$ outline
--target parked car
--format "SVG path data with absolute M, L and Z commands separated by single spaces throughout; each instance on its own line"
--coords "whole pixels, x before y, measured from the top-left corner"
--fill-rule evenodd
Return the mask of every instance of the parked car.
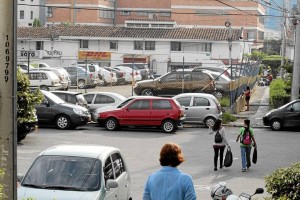
M 42 90 L 47 90 L 45 91 L 53 90 L 57 90 L 62 89 L 62 85 L 59 78 L 54 72 L 50 71 L 40 71 L 32 70 L 28 72 L 25 72 L 28 76 L 30 83 L 30 88 L 39 88 Z
M 118 66 L 123 66 L 128 67 L 132 69 L 132 68 L 137 71 L 140 71 L 141 76 L 142 80 L 149 79 L 150 74 L 150 70 L 149 69 L 148 64 L 142 63 L 125 63 L 121 64 L 115 66 L 117 67 Z
M 265 114 L 263 118 L 263 124 L 266 126 L 270 126 L 272 130 L 276 131 L 286 127 L 300 127 L 300 99 L 298 99 L 290 102 L 276 109 L 274 109 Z
M 181 126 L 185 118 L 184 111 L 181 107 L 177 101 L 171 98 L 149 97 L 141 97 L 133 99 L 122 107 L 114 110 L 103 112 L 98 115 L 98 123 L 103 126 L 108 130 L 112 131 L 116 130 L 120 127 L 127 126 L 135 126 L 146 127 L 144 126 L 153 127 L 161 127 L 164 132 L 169 133 L 175 132 L 178 127 Z
M 114 147 L 94 145 L 57 145 L 49 148 L 40 153 L 31 166 L 25 175 L 19 175 L 18 180 L 20 183 L 17 192 L 19 200 L 33 198 L 37 199 L 78 200 L 101 200 L 108 199 L 131 200 L 131 180 L 127 165 L 123 156 L 120 150 Z
M 34 62 L 30 64 L 35 68 L 39 69 L 44 68 L 52 68 L 49 64 L 42 62 Z
M 81 92 L 69 91 L 52 91 L 53 95 L 54 94 L 66 102 L 73 104 L 82 106 L 83 107 L 88 108 L 87 102 L 85 98 Z
M 85 69 L 90 75 L 91 77 L 92 75 L 92 79 L 96 81 L 98 85 L 101 83 L 100 80 L 99 72 L 100 68 L 98 65 L 94 64 L 77 64 L 78 67 L 81 67 Z
M 103 85 L 106 86 L 110 84 L 111 85 L 112 85 L 116 84 L 118 80 L 115 72 L 110 71 L 104 68 L 100 67 L 99 72 L 100 77 L 103 82 Z
M 113 68 L 122 72 L 125 72 L 125 78 L 126 82 L 131 83 L 133 79 L 135 82 L 138 81 L 142 80 L 142 78 L 140 72 L 141 71 L 134 70 L 131 68 L 124 66 L 115 66 L 117 67 L 113 67 Z
M 87 124 L 91 120 L 91 116 L 88 110 L 82 106 L 70 104 L 64 101 L 53 93 L 41 90 L 44 96 L 44 101 L 40 104 L 35 106 L 37 113 L 38 121 L 39 125 L 45 124 L 48 125 L 55 125 L 58 129 L 62 129 L 75 128 L 79 126 Z
M 93 79 L 93 75 L 90 73 L 89 73 L 83 68 L 75 66 L 71 66 L 63 68 L 70 74 L 71 84 L 73 86 L 78 86 L 80 89 L 92 87 L 93 88 L 97 86 L 97 80 Z
M 182 70 L 172 71 L 158 78 L 150 80 L 145 80 L 137 82 L 134 87 L 134 91 L 136 95 L 159 96 L 173 96 L 182 93 L 186 92 L 199 93 L 213 93 L 215 90 L 214 80 L 211 75 L 203 72 L 201 70 L 197 71 L 193 71 L 193 69 L 185 69 L 184 71 Z
M 100 107 L 117 105 L 121 102 L 126 99 L 125 97 L 119 94 L 111 92 L 89 92 L 84 94 L 84 98 L 86 99 L 89 111 L 93 114 L 94 110 Z
M 194 68 L 195 71 L 202 70 L 206 70 L 213 71 L 221 73 L 230 78 L 230 68 L 229 68 L 225 66 L 221 67 L 211 66 L 207 66 L 203 67 L 198 67 Z
M 37 70 L 42 71 L 50 71 L 54 73 L 59 77 L 60 83 L 62 86 L 61 90 L 68 90 L 71 85 L 71 81 L 68 80 L 68 76 L 66 76 L 65 70 L 62 68 L 58 68 L 60 67 L 56 68 L 44 67 L 45 68 L 40 68 Z
M 18 62 L 17 67 L 20 68 L 23 73 L 29 72 L 28 71 L 28 67 L 30 72 L 31 69 L 32 70 L 36 69 L 31 65 L 29 65 L 29 68 L 27 63 L 19 63 Z
M 200 93 L 184 93 L 173 97 L 173 99 L 177 100 L 181 106 L 185 109 L 186 118 L 184 122 L 187 123 L 193 123 L 204 124 L 206 127 L 213 126 L 217 118 L 218 119 L 222 119 L 222 111 L 221 106 L 219 102 L 216 98 L 216 97 L 210 94 Z
M 99 113 L 105 112 L 107 111 L 114 110 L 118 108 L 121 108 L 127 104 L 134 99 L 139 97 L 141 96 L 132 96 L 130 97 L 129 97 L 124 100 L 118 104 L 113 105 L 109 106 L 105 106 L 101 107 L 95 109 L 93 113 L 91 113 L 92 117 L 92 120 L 96 122 L 97 122 Z
M 211 74 L 214 79 L 216 91 L 212 94 L 215 96 L 219 99 L 221 99 L 223 96 L 231 94 L 230 93 L 230 85 L 231 79 L 227 76 L 219 72 L 207 70 L 203 70 L 204 73 L 208 73 Z
M 116 73 L 117 83 L 115 84 L 126 84 L 125 76 L 125 72 L 120 71 L 111 67 L 102 67 L 105 69 L 111 72 Z

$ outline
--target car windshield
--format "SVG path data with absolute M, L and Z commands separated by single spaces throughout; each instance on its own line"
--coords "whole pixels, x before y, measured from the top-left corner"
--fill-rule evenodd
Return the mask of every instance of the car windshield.
M 99 190 L 100 186 L 101 174 L 101 169 L 102 169 L 100 160 L 92 158 L 83 157 L 65 156 L 39 156 L 35 161 L 27 173 L 22 182 L 22 186 L 27 187 L 39 188 L 46 189 L 65 190 L 84 191 L 95 191 Z
M 61 98 L 54 94 L 50 92 L 47 92 L 46 96 L 52 101 L 56 104 L 61 104 L 65 103 L 65 101 L 61 99 Z
M 123 107 L 133 100 L 135 98 L 130 98 L 124 101 L 120 104 L 116 107 L 118 108 L 122 108 Z

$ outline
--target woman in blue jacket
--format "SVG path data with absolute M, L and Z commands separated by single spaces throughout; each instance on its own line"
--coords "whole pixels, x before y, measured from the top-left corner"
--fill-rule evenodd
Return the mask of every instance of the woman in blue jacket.
M 150 175 L 145 185 L 145 188 L 143 196 L 143 200 L 196 200 L 196 195 L 192 179 L 190 175 L 183 173 L 177 168 L 183 161 L 184 163 L 184 158 L 181 149 L 179 145 L 172 143 L 166 143 L 162 148 L 160 154 L 160 158 L 159 160 L 162 167 L 160 170 Z

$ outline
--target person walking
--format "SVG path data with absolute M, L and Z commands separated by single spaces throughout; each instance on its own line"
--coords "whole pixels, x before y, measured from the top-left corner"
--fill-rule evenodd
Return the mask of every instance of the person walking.
M 257 148 L 253 130 L 250 126 L 250 120 L 246 119 L 244 121 L 244 127 L 241 128 L 238 136 L 237 137 L 236 142 L 240 142 L 241 153 L 242 165 L 242 172 L 246 172 L 246 167 L 248 170 L 251 165 L 250 152 L 251 154 L 251 145 L 252 145 L 256 148 Z
M 214 136 L 213 148 L 214 150 L 214 171 L 217 171 L 217 166 L 218 156 L 220 160 L 220 169 L 224 168 L 223 167 L 223 157 L 225 146 L 226 145 L 227 145 L 229 149 L 230 147 L 226 138 L 225 133 L 225 127 L 222 126 L 222 121 L 221 119 L 217 119 L 212 127 L 209 127 L 209 132 L 210 136 L 212 133 Z M 220 158 L 219 155 L 219 151 L 220 153 Z
M 150 175 L 145 185 L 143 196 L 143 200 L 196 200 L 196 195 L 193 183 L 192 178 L 189 174 L 183 173 L 177 168 L 181 163 L 185 161 L 182 151 L 180 146 L 174 143 L 166 143 L 162 148 L 160 152 L 160 158 L 159 160 L 162 167 L 160 170 Z
M 244 92 L 246 103 L 247 108 L 246 111 L 249 111 L 249 104 L 251 93 L 250 88 L 247 84 L 246 91 L 244 91 Z

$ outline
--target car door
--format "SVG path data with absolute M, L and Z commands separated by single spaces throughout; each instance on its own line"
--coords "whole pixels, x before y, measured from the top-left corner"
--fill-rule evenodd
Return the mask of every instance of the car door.
M 211 107 L 210 103 L 208 99 L 204 97 L 200 97 L 194 96 L 192 99 L 192 105 L 190 109 L 189 110 L 189 121 L 194 122 L 203 122 L 204 119 L 206 115 L 207 115 L 210 113 Z
M 71 80 L 71 85 L 77 85 L 77 71 L 75 67 L 67 67 L 64 69 L 66 69 L 70 76 L 69 76 Z
M 182 80 L 179 80 L 178 75 L 178 73 L 170 73 L 158 80 L 156 88 L 156 93 L 159 95 L 165 96 L 174 95 L 181 93 L 182 87 Z
M 36 113 L 38 118 L 38 122 L 42 124 L 42 123 L 44 124 L 53 120 L 53 114 L 52 105 L 53 105 L 49 99 L 46 98 L 48 97 L 44 97 L 42 103 L 35 106 L 36 110 Z
M 186 122 L 191 121 L 192 121 L 191 117 L 189 116 L 191 116 L 192 108 L 193 108 L 192 103 L 192 97 L 190 96 L 185 96 L 187 97 L 182 97 L 176 98 L 176 99 L 183 108 L 184 106 L 186 116 L 186 120 L 185 120 Z
M 161 125 L 163 119 L 164 119 L 171 115 L 173 109 L 172 105 L 168 99 L 153 99 L 152 102 L 152 106 L 150 114 L 149 121 L 150 121 L 152 125 L 159 126 Z
M 106 183 L 108 179 L 115 179 L 115 177 L 113 169 L 113 166 L 110 155 L 105 161 L 105 164 L 103 168 L 104 180 L 105 187 L 106 187 Z M 105 200 L 114 200 L 118 199 L 117 188 L 110 188 L 107 192 L 106 190 Z
M 117 152 L 111 155 L 111 156 L 113 164 L 115 179 L 118 183 L 117 193 L 118 199 L 123 200 L 128 200 L 130 195 L 131 185 L 129 172 L 128 172 L 124 162 L 119 152 Z
M 148 99 L 135 99 L 135 100 L 125 107 L 124 107 L 123 111 L 123 115 L 120 121 L 120 124 L 125 125 L 149 125 L 150 107 L 150 100 Z
M 284 120 L 285 126 L 292 127 L 299 127 L 300 125 L 300 102 L 296 102 L 287 107 L 287 108 L 284 114 Z

